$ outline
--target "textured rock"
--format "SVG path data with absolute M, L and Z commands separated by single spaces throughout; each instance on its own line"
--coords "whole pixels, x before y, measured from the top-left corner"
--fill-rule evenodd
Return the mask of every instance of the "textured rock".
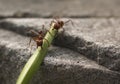
M 69 48 L 76 51 L 80 53 L 97 62 L 97 63 L 106 67 L 113 70 L 118 71 L 120 70 L 119 64 L 120 54 L 120 49 L 119 44 L 120 38 L 119 40 L 120 32 L 120 24 L 119 26 L 120 20 L 118 19 L 113 18 L 107 19 L 103 19 L 105 18 L 99 19 L 91 18 L 93 19 L 72 19 L 73 23 L 74 21 L 74 25 L 73 25 L 70 23 L 64 26 L 65 32 L 65 33 L 60 34 L 60 37 L 59 34 L 57 39 L 56 39 L 54 44 L 57 45 Z M 28 35 L 28 30 L 33 29 L 40 29 L 42 24 L 46 24 L 47 26 L 47 28 L 49 28 L 48 26 L 50 23 L 51 19 L 44 19 L 41 18 L 37 19 L 9 19 L 1 20 L 0 24 L 1 28 L 16 32 L 22 35 Z M 64 19 L 65 21 L 67 20 L 65 19 Z
M 73 17 L 91 17 L 110 17 L 112 16 L 119 17 L 120 11 L 120 1 L 118 0 L 8 0 L 0 0 L 0 12 L 1 18 L 4 17 L 36 17 L 40 16 L 45 17 L 52 17 L 54 15 L 66 16 Z
M 41 69 L 36 75 L 33 79 L 31 84 L 47 84 L 45 83 L 54 84 L 74 84 L 78 83 L 78 84 L 82 83 L 87 84 L 110 84 L 119 84 L 120 80 L 119 75 L 120 77 L 120 74 L 116 72 L 108 70 L 108 69 L 99 65 L 95 62 L 87 58 L 86 57 L 75 52 L 67 49 L 55 47 L 51 47 L 48 54 L 45 59 Z M 1 39 L 0 46 L 0 54 L 1 58 L 0 69 L 0 78 L 1 84 L 15 84 L 15 82 L 22 68 L 30 56 L 30 53 L 28 49 L 26 46 L 28 39 L 25 38 L 25 37 L 18 35 L 15 33 L 1 29 L 0 30 L 0 34 L 1 32 L 0 39 Z M 3 32 L 5 33 L 2 33 Z
M 72 27 L 68 25 L 66 26 L 66 30 L 62 38 L 57 38 L 56 42 L 54 43 L 57 45 L 63 46 L 71 49 L 77 51 L 82 54 L 93 60 L 94 60 L 99 64 L 104 66 L 110 69 L 118 71 L 120 70 L 120 67 L 115 67 L 119 65 L 120 55 L 120 36 L 120 26 L 119 24 L 120 20 L 118 19 L 111 18 L 109 19 L 85 19 L 75 20 L 74 22 L 76 23 L 76 27 Z
M 35 76 L 32 81 L 32 83 L 38 84 L 42 83 L 43 84 L 62 84 L 94 84 L 119 84 L 120 82 L 120 70 L 119 63 L 120 65 L 119 37 L 120 34 L 119 31 L 120 30 L 119 25 L 120 20 L 112 18 L 108 19 L 96 19 L 93 18 L 89 19 L 72 19 L 75 25 L 67 24 L 63 27 L 65 27 L 65 31 L 64 33 L 60 33 L 56 39 L 55 40 L 54 44 L 62 47 L 52 47 L 49 51 L 48 55 L 45 59 L 41 69 Z M 51 19 L 44 19 L 38 18 L 40 19 L 9 19 L 1 20 L 0 23 L 0 54 L 1 58 L 0 61 L 0 80 L 2 84 L 14 84 L 19 74 L 19 73 L 27 60 L 30 56 L 30 53 L 29 48 L 26 48 L 29 41 L 27 34 L 29 29 L 42 29 L 38 27 L 44 23 L 48 25 L 49 25 Z M 70 49 L 61 48 L 63 47 L 69 48 Z M 73 50 L 75 51 L 70 51 Z

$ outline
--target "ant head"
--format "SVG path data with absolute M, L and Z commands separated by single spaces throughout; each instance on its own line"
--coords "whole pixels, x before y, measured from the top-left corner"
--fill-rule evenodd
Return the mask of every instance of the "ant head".
M 42 40 L 38 40 L 37 42 L 36 40 L 37 47 L 40 46 L 42 46 L 43 42 Z
M 41 34 L 44 32 L 40 31 L 37 33 Z
M 64 23 L 63 21 L 57 21 L 54 26 L 54 28 L 58 30 L 59 29 L 63 27 Z
M 58 24 L 61 26 L 59 27 L 63 27 L 64 23 L 63 21 L 58 21 Z
M 43 36 L 39 35 L 38 38 L 40 40 L 44 39 L 43 38 Z

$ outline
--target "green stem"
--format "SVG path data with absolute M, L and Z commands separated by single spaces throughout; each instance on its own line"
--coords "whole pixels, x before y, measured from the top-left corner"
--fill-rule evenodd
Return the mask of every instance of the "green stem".
M 54 22 L 51 26 L 50 31 L 49 29 L 49 33 L 48 31 L 45 37 L 44 36 L 45 39 L 43 39 L 43 43 L 42 48 L 40 47 L 38 47 L 34 53 L 30 58 L 24 67 L 17 80 L 16 84 L 29 84 L 29 82 L 33 76 L 36 71 L 40 68 L 40 64 L 41 64 L 48 50 L 48 48 L 50 44 L 51 44 L 54 38 L 57 33 L 57 30 L 52 28 L 54 27 Z M 46 42 L 45 38 L 46 39 L 48 40 L 49 44 L 48 46 L 48 43 Z

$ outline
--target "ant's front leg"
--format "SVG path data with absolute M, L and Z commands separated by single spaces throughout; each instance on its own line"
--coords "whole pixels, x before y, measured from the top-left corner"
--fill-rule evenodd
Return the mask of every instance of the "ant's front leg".
M 51 32 L 49 30 L 45 29 L 46 33 L 48 32 L 51 36 L 53 36 Z
M 74 22 L 70 19 L 64 22 L 64 24 L 66 24 L 70 22 L 71 22 L 72 26 L 75 27 L 75 26 Z
M 39 31 L 39 34 L 43 34 L 44 33 L 43 30 L 45 29 L 45 25 L 42 25 L 42 30 Z
M 50 45 L 49 41 L 45 38 L 44 39 L 47 43 L 49 47 Z
M 66 25 L 67 23 L 70 22 L 73 24 L 71 25 L 74 25 L 73 21 L 70 19 L 64 22 Z

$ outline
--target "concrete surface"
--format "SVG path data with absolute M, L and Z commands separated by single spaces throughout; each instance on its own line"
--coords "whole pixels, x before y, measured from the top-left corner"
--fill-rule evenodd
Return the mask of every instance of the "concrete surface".
M 37 17 L 41 16 L 42 17 L 51 17 L 56 15 L 60 16 L 77 17 L 75 18 L 80 17 L 86 18 L 93 17 L 119 17 L 120 15 L 120 0 L 8 0 L 0 0 L 0 14 L 1 18 L 4 17 L 35 17 L 35 16 Z
M 86 19 L 73 19 L 71 20 L 75 23 L 74 24 L 73 26 L 70 22 L 64 26 L 65 32 L 63 32 L 59 33 L 58 37 L 55 39 L 54 44 L 60 47 L 51 47 L 47 56 L 44 61 L 44 64 L 42 65 L 42 69 L 37 72 L 37 76 L 36 74 L 31 83 L 40 84 L 94 84 L 119 84 L 120 82 L 120 66 L 119 68 L 120 60 L 120 55 L 119 38 L 120 34 L 119 29 L 120 31 L 120 24 L 119 26 L 120 19 L 112 18 L 108 19 L 102 18 L 97 19 L 95 18 L 90 18 Z M 27 44 L 29 41 L 28 34 L 28 30 L 31 29 L 41 29 L 40 25 L 44 24 L 48 25 L 45 27 L 48 27 L 51 20 L 52 19 L 48 19 L 38 18 L 39 19 L 34 18 L 30 19 L 30 18 L 23 19 L 25 18 L 17 19 L 11 19 L 7 18 L 9 19 L 4 19 L 0 21 L 0 56 L 1 54 L 0 73 L 1 75 L 0 80 L 2 84 L 14 84 L 23 66 L 30 56 L 30 50 L 31 49 L 27 48 Z M 65 17 L 63 20 L 66 21 Z M 33 50 L 34 52 L 34 47 Z

